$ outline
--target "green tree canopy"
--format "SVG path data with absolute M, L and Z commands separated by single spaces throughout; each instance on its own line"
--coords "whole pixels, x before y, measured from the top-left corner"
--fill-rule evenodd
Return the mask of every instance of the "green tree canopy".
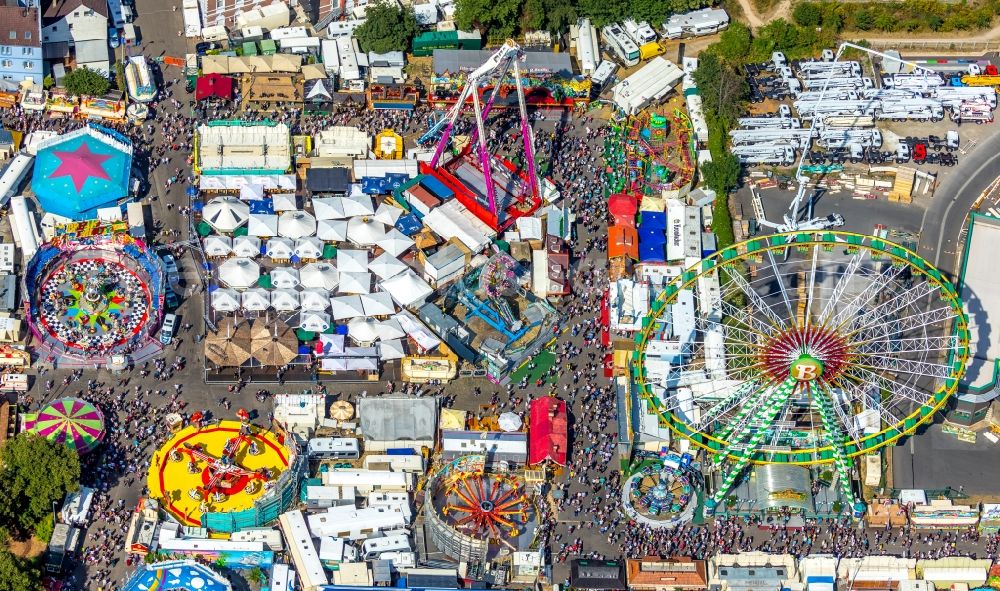
M 822 16 L 819 6 L 812 3 L 807 2 L 796 5 L 793 11 L 792 18 L 798 25 L 814 27 L 820 24 Z
M 355 30 L 355 35 L 362 50 L 378 53 L 386 53 L 392 51 L 404 51 L 408 50 L 413 39 L 418 32 L 418 27 L 412 10 L 404 9 L 396 4 L 381 1 L 367 7 L 365 22 Z
M 37 523 L 52 511 L 54 502 L 61 502 L 66 493 L 77 490 L 81 471 L 79 459 L 75 451 L 64 445 L 58 444 L 29 433 L 22 433 L 6 442 L 0 450 L 0 524 L 23 534 L 32 534 Z
M 714 52 L 705 52 L 700 57 L 698 67 L 694 74 L 695 81 L 700 91 L 706 110 L 716 115 L 723 124 L 734 121 L 742 112 L 744 102 L 749 94 L 749 87 L 741 72 L 732 65 L 726 64 Z
M 40 588 L 41 574 L 36 564 L 32 562 L 19 560 L 4 548 L 0 548 L 0 591 L 35 591 Z
M 456 4 L 455 21 L 458 28 L 462 30 L 482 29 L 488 39 L 503 39 L 515 36 L 520 27 L 523 0 L 458 0 Z
M 751 45 L 751 32 L 748 26 L 741 22 L 734 20 L 726 30 L 721 33 L 719 41 L 710 46 L 710 51 L 729 64 L 743 64 L 747 58 Z
M 76 96 L 82 95 L 93 96 L 102 96 L 106 94 L 110 86 L 110 82 L 105 76 L 100 73 L 85 67 L 79 67 L 67 73 L 63 80 L 63 84 L 69 94 Z

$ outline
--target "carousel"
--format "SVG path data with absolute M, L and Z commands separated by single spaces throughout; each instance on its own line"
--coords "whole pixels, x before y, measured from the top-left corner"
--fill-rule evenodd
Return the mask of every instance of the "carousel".
M 204 527 L 202 515 L 209 513 L 224 513 L 241 511 L 252 508 L 255 502 L 273 488 L 279 475 L 290 467 L 291 453 L 278 435 L 251 424 L 248 412 L 241 408 L 237 414 L 239 421 L 221 421 L 206 425 L 200 413 L 193 415 L 188 425 L 176 431 L 154 456 L 149 471 L 147 484 L 152 498 L 158 499 L 163 507 L 184 525 Z
M 162 317 L 164 280 L 161 262 L 155 253 L 130 237 L 124 224 L 89 222 L 61 226 L 52 241 L 41 246 L 29 263 L 24 275 L 23 290 L 29 305 L 29 325 L 33 333 L 54 358 L 68 355 L 96 362 L 117 355 L 128 355 L 145 348 L 156 348 L 150 333 L 158 327 Z
M 696 466 L 692 464 L 691 457 L 687 454 L 680 456 L 671 453 L 662 452 L 639 458 L 642 462 L 626 480 L 623 486 L 622 501 L 626 514 L 632 519 L 654 528 L 673 527 L 689 522 L 693 518 L 702 482 Z

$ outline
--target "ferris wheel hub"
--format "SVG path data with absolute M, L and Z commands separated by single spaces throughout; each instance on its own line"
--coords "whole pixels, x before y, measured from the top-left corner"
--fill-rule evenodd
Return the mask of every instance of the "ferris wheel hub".
M 808 354 L 803 354 L 790 365 L 790 375 L 800 382 L 810 382 L 822 376 L 824 367 L 822 362 Z

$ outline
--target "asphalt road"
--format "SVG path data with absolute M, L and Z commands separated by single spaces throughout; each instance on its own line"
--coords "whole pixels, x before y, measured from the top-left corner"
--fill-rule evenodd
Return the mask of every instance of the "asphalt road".
M 958 240 L 968 214 L 973 204 L 980 195 L 1000 174 L 1000 134 L 993 134 L 984 138 L 968 154 L 961 156 L 959 165 L 944 175 L 923 218 L 918 249 L 919 254 L 936 265 L 941 270 L 954 278 L 958 270 Z

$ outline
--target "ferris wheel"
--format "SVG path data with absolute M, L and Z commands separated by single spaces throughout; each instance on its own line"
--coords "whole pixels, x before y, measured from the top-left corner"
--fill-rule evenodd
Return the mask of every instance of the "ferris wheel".
M 933 417 L 955 391 L 969 355 L 968 320 L 954 286 L 928 262 L 906 249 L 879 238 L 839 232 L 790 232 L 747 241 L 722 250 L 685 271 L 661 291 L 637 341 L 633 374 L 641 397 L 650 401 L 673 431 L 712 454 L 714 466 L 724 471 L 717 490 L 705 506 L 717 507 L 748 465 L 774 463 L 807 465 L 833 462 L 842 492 L 853 506 L 857 500 L 850 487 L 851 457 L 866 454 L 910 434 Z

